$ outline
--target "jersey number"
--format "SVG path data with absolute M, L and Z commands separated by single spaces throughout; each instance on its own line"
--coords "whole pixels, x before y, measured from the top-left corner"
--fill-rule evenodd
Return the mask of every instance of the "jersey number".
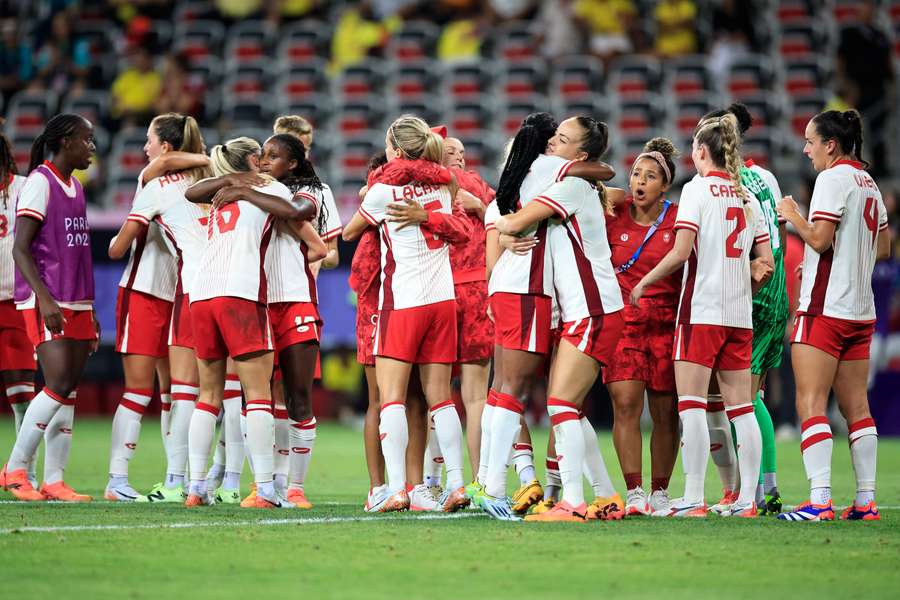
M 736 222 L 734 230 L 727 237 L 725 243 L 726 256 L 730 258 L 740 258 L 743 250 L 736 245 L 738 236 L 746 227 L 746 223 L 745 214 L 743 208 L 737 207 L 729 207 L 726 212 L 726 220 L 730 221 L 734 220 Z
M 878 231 L 878 210 L 876 200 L 876 198 L 869 196 L 866 200 L 864 211 L 864 220 L 872 235 L 872 240 L 873 246 L 875 245 Z
M 218 208 L 216 212 L 215 221 L 219 232 L 223 234 L 234 229 L 240 215 L 240 210 L 237 203 L 229 203 Z M 212 231 L 208 229 L 208 238 L 212 238 Z
M 8 233 L 8 219 L 6 215 L 0 215 L 0 238 L 5 238 Z
M 431 250 L 436 250 L 440 249 L 444 246 L 444 242 L 435 234 L 430 234 L 423 231 L 423 235 L 427 248 Z M 433 201 L 424 205 L 423 208 L 429 212 L 433 212 L 441 208 L 441 205 L 440 201 Z

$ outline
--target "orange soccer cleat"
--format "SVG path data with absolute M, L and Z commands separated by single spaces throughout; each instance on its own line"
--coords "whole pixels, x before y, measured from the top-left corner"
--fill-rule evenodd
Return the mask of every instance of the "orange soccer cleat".
M 47 500 L 42 493 L 34 489 L 28 478 L 26 469 L 19 469 L 14 471 L 8 472 L 5 464 L 0 472 L 0 487 L 8 491 L 18 500 L 34 502 Z
M 191 508 L 208 505 L 209 503 L 206 497 L 191 493 L 187 497 L 184 504 L 185 507 Z
M 536 514 L 533 513 L 525 517 L 525 522 L 575 522 L 582 523 L 586 522 L 586 513 L 588 509 L 587 505 L 583 502 L 580 506 L 576 507 L 565 501 L 556 504 L 548 511 Z
M 611 520 L 622 520 L 625 516 L 624 510 L 625 504 L 620 495 L 617 493 L 612 496 L 606 497 L 596 497 L 591 504 L 587 507 L 586 516 L 588 519 Z
M 296 506 L 296 508 L 309 510 L 313 508 L 312 504 L 306 497 L 303 489 L 289 489 L 287 496 L 288 501 Z
M 62 481 L 51 484 L 42 484 L 40 491 L 47 501 L 54 501 L 80 503 L 91 502 L 93 497 L 87 495 L 78 493 Z

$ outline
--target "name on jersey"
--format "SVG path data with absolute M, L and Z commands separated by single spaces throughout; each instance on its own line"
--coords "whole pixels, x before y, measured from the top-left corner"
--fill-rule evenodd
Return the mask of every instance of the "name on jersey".
M 416 199 L 432 193 L 440 189 L 438 186 L 424 184 L 422 185 L 407 185 L 398 190 L 396 187 L 392 188 L 393 200 L 396 201 L 403 201 Z
M 160 187 L 164 187 L 165 185 L 185 180 L 187 176 L 180 172 L 171 172 L 173 173 L 168 173 L 160 177 L 159 180 Z
M 863 172 L 858 172 L 854 174 L 854 179 L 858 187 L 865 189 L 878 189 L 875 183 L 871 177 L 867 174 Z
M 717 198 L 721 197 L 726 198 L 740 198 L 740 196 L 733 185 L 719 184 L 710 184 L 709 188 L 712 196 Z

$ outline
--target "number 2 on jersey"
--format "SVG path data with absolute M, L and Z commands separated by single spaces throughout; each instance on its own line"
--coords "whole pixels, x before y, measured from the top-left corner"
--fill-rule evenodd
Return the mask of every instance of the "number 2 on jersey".
M 746 227 L 746 220 L 744 211 L 742 207 L 729 207 L 726 211 L 726 220 L 730 221 L 734 220 L 736 222 L 734 230 L 727 237 L 725 243 L 726 256 L 729 258 L 740 258 L 742 254 L 742 249 L 737 246 L 737 239 L 740 234 Z
M 5 238 L 8 233 L 8 219 L 6 215 L 0 215 L 0 238 Z
M 872 236 L 872 244 L 875 245 L 878 232 L 878 211 L 876 198 L 871 196 L 867 196 L 864 211 L 864 221 Z

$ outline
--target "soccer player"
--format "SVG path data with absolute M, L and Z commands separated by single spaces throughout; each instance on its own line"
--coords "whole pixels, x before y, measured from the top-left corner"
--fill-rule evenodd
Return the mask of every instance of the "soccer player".
M 177 270 L 172 314 L 167 330 L 167 339 L 172 401 L 165 447 L 167 463 L 165 480 L 155 485 L 145 497 L 149 502 L 180 503 L 185 499 L 185 467 L 188 456 L 188 437 L 190 421 L 198 395 L 198 376 L 189 308 L 189 292 L 199 268 L 199 262 L 206 243 L 206 227 L 208 212 L 201 206 L 192 204 L 185 199 L 185 192 L 190 185 L 211 173 L 208 166 L 196 161 L 197 166 L 180 170 L 169 170 L 160 176 L 146 180 L 136 195 L 127 220 L 109 247 L 110 258 L 120 258 L 152 223 L 160 227 L 168 252 L 175 257 Z M 206 149 L 198 125 L 193 118 L 171 113 L 157 116 L 148 127 L 147 154 L 157 160 L 178 149 L 190 152 L 191 160 Z M 122 412 L 121 417 L 128 415 L 132 417 L 129 429 L 139 427 L 139 416 L 136 411 Z M 109 495 L 125 500 L 117 485 L 108 486 Z M 138 434 L 134 432 L 130 434 L 135 441 Z
M 706 419 L 707 397 L 712 370 L 716 370 L 718 382 L 728 414 L 736 432 L 741 480 L 739 497 L 724 515 L 756 518 L 755 493 L 760 464 L 761 440 L 750 396 L 750 359 L 752 347 L 752 294 L 750 252 L 764 259 L 771 273 L 772 258 L 768 231 L 758 203 L 752 202 L 740 179 L 739 133 L 735 115 L 728 115 L 701 121 L 694 130 L 692 158 L 699 176 L 683 187 L 678 213 L 675 246 L 632 290 L 631 302 L 636 305 L 650 286 L 687 263 L 676 325 L 674 356 L 679 413 L 682 424 L 683 462 L 686 480 L 684 497 L 673 501 L 668 509 L 653 515 L 676 517 L 705 517 L 704 481 L 710 444 Z
M 677 270 L 647 289 L 639 306 L 624 305 L 625 327 L 612 358 L 603 371 L 604 381 L 611 395 L 614 415 L 613 439 L 627 488 L 625 516 L 649 515 L 653 511 L 666 509 L 668 505 L 668 484 L 677 454 L 678 422 L 675 400 L 675 379 L 672 352 L 674 330 L 682 272 Z M 654 138 L 648 142 L 633 164 L 630 175 L 630 195 L 618 202 L 612 197 L 625 194 L 618 190 L 608 190 L 615 211 L 607 217 L 607 237 L 612 254 L 611 258 L 623 296 L 627 298 L 635 284 L 652 269 L 673 246 L 675 239 L 674 228 L 678 207 L 665 197 L 674 179 L 678 151 L 666 138 Z M 653 424 L 650 446 L 651 454 L 651 485 L 649 498 L 642 485 L 642 439 L 640 423 L 646 393 Z
M 25 413 L 34 395 L 34 378 L 36 367 L 34 348 L 29 340 L 22 313 L 16 310 L 14 299 L 15 271 L 13 256 L 14 227 L 16 216 L 16 206 L 18 197 L 27 177 L 18 175 L 10 144 L 6 136 L 0 133 L 0 207 L 0 379 L 14 415 L 15 428 L 17 435 Z M 28 478 L 34 487 L 37 483 L 32 460 L 28 468 Z M 0 118 L 0 127 L 5 122 Z
M 448 487 L 438 502 L 440 509 L 453 512 L 468 503 L 463 490 L 462 435 L 460 420 L 450 397 L 450 367 L 456 359 L 456 316 L 448 244 L 430 228 L 441 221 L 463 221 L 463 217 L 452 214 L 453 197 L 444 187 L 412 184 L 403 186 L 376 184 L 369 188 L 360 209 L 343 231 L 344 240 L 356 239 L 368 226 L 378 227 L 382 235 L 382 274 L 379 315 L 375 341 L 376 371 L 381 406 L 380 427 L 383 454 L 387 470 L 389 495 L 372 509 L 384 512 L 410 508 L 410 500 L 406 487 L 406 452 L 409 436 L 405 405 L 407 388 L 413 365 L 417 365 L 426 401 L 431 410 L 447 471 Z M 425 122 L 415 117 L 403 116 L 393 122 L 386 133 L 386 154 L 389 159 L 399 156 L 441 163 L 442 139 L 430 130 Z M 469 235 L 468 226 L 463 226 L 454 242 L 465 242 Z
M 312 145 L 314 134 L 314 129 L 311 123 L 303 117 L 298 115 L 284 115 L 277 118 L 273 126 L 273 134 L 287 134 L 292 135 L 300 140 L 303 144 L 308 155 Z
M 800 299 L 792 337 L 791 356 L 795 376 L 797 409 L 801 422 L 801 451 L 811 490 L 809 500 L 777 518 L 792 521 L 832 521 L 831 474 L 832 434 L 826 414 L 829 392 L 834 389 L 841 412 L 848 424 L 850 450 L 857 483 L 855 502 L 840 514 L 843 520 L 880 520 L 875 498 L 877 430 L 868 408 L 867 389 L 870 344 L 876 318 L 871 281 L 875 261 L 890 256 L 890 236 L 886 209 L 880 192 L 862 158 L 862 125 L 858 112 L 826 111 L 815 116 L 806 126 L 804 151 L 817 173 L 807 221 L 800 214 L 797 205 L 789 195 L 778 203 L 778 213 L 793 226 L 805 243 Z
M 12 492 L 16 499 L 30 501 L 52 500 L 70 502 L 88 502 L 92 497 L 77 492 L 65 483 L 63 476 L 71 447 L 76 389 L 89 356 L 96 348 L 100 331 L 93 312 L 94 288 L 89 226 L 87 222 L 85 198 L 81 185 L 71 174 L 76 169 L 88 169 L 94 149 L 93 125 L 78 114 L 62 114 L 52 117 L 32 144 L 28 177 L 19 195 L 13 252 L 16 267 L 15 298 L 18 309 L 23 311 L 26 328 L 31 344 L 35 347 L 46 386 L 29 404 L 8 462 L 0 472 L 0 486 Z M 27 476 L 27 469 L 43 437 L 46 444 L 43 484 L 36 491 Z
M 293 508 L 292 504 L 276 492 L 273 479 L 273 410 L 270 385 L 273 365 L 272 333 L 268 316 L 266 266 L 277 217 L 291 223 L 300 241 L 308 245 L 314 245 L 317 235 L 308 222 L 296 223 L 302 212 L 291 201 L 291 193 L 284 185 L 265 175 L 266 185 L 253 187 L 229 185 L 224 175 L 258 170 L 260 146 L 253 139 L 235 138 L 212 149 L 211 156 L 212 169 L 218 180 L 198 182 L 187 194 L 188 199 L 202 202 L 210 184 L 217 187 L 207 228 L 208 240 L 200 260 L 197 277 L 191 290 L 191 316 L 200 376 L 200 395 L 192 417 L 189 436 L 190 490 L 185 506 L 192 507 L 209 503 L 206 480 L 209 452 L 215 430 L 215 421 L 223 400 L 227 357 L 232 358 L 246 398 L 247 448 L 252 460 L 256 485 L 255 508 Z
M 125 384 L 125 391 L 113 419 L 109 479 L 104 497 L 110 501 L 147 502 L 147 497 L 136 492 L 128 483 L 128 464 L 134 454 L 139 438 L 142 416 L 152 397 L 155 378 L 159 372 L 163 441 L 166 446 L 171 405 L 168 333 L 178 279 L 178 259 L 167 247 L 161 227 L 157 222 L 129 216 L 110 248 L 111 258 L 119 258 L 125 250 L 127 241 L 131 240 L 131 254 L 119 284 L 117 304 L 117 335 L 116 348 L 122 355 Z M 150 161 L 138 178 L 136 198 L 147 183 L 161 176 L 187 170 L 188 178 L 195 179 L 209 164 L 197 122 L 192 117 L 171 113 L 157 116 L 148 127 L 144 151 Z
M 526 521 L 583 521 L 589 516 L 581 481 L 585 462 L 586 439 L 580 408 L 602 365 L 607 363 L 625 324 L 621 314 L 623 301 L 610 260 L 610 251 L 605 231 L 606 202 L 594 186 L 581 179 L 569 177 L 555 183 L 514 214 L 499 218 L 493 225 L 503 234 L 519 234 L 555 216 L 563 221 L 559 224 L 552 224 L 546 229 L 553 276 L 553 291 L 559 303 L 561 326 L 560 344 L 552 361 L 547 402 L 553 428 L 562 485 L 562 500 L 546 512 L 527 516 Z M 596 162 L 607 148 L 608 132 L 606 125 L 588 117 L 574 117 L 561 122 L 547 146 L 547 154 L 571 161 Z M 608 491 L 603 496 L 616 494 L 606 475 Z M 619 499 L 614 511 L 621 513 L 624 503 Z M 591 441 L 596 446 L 596 438 L 591 427 Z

